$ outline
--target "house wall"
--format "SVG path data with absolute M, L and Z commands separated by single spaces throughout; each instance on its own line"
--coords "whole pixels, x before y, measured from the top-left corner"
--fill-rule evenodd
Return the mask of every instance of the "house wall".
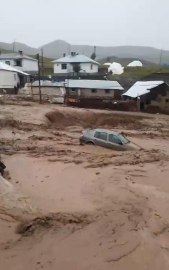
M 167 92 L 165 96 L 160 95 L 160 94 L 158 95 L 156 100 L 152 100 L 151 103 L 152 106 L 156 106 L 160 108 L 161 110 L 165 110 L 169 111 L 169 92 Z
M 97 89 L 95 93 L 93 93 L 91 89 L 82 89 L 81 92 L 81 96 L 88 97 L 109 97 L 114 98 L 114 90 L 110 90 L 109 93 L 105 93 L 107 92 L 103 89 Z
M 26 59 L 22 59 L 22 67 L 18 66 L 15 66 L 15 63 L 13 59 L 2 59 L 4 60 L 0 60 L 4 63 L 7 61 L 10 61 L 10 66 L 11 66 L 19 70 L 24 71 L 32 71 L 37 72 L 38 70 L 38 62 L 36 61 L 34 61 Z
M 33 71 L 38 72 L 38 63 L 39 62 L 26 59 L 23 59 L 22 63 L 22 67 L 21 67 L 23 71 Z
M 15 89 L 13 88 L 18 86 L 17 85 L 19 82 L 19 78 L 17 72 L 2 70 L 0 70 L 0 88 L 3 89 Z
M 82 63 L 80 64 L 81 68 L 81 73 L 97 73 L 98 71 L 98 65 L 94 64 L 92 64 L 92 70 L 91 67 L 91 63 Z M 54 63 L 54 72 L 55 74 L 59 73 L 57 74 L 61 73 L 59 74 L 63 73 L 64 74 L 69 72 L 69 73 L 73 72 L 73 65 L 71 64 L 67 64 L 67 69 L 62 69 L 62 64 L 60 63 Z

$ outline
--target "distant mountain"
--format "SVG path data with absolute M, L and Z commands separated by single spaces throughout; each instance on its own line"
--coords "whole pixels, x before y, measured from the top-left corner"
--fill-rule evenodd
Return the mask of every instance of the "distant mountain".
M 115 62 L 119 63 L 124 67 L 128 66 L 127 65 L 135 60 L 137 59 L 134 58 L 123 58 L 112 56 L 111 57 L 101 58 L 103 59 L 98 59 L 98 62 L 102 64 L 106 63 L 107 62 L 111 63 Z M 157 66 L 157 64 L 155 64 L 155 63 L 140 59 L 137 58 L 138 61 L 141 61 L 143 65 L 144 66 L 148 67 Z
M 163 63 L 161 64 L 169 63 L 169 51 L 163 51 L 161 56 L 161 50 L 154 48 L 150 47 L 136 46 L 123 46 L 109 47 L 97 46 L 96 50 L 97 60 L 99 59 L 106 58 L 112 55 L 119 58 L 131 58 L 136 60 L 140 59 L 140 62 L 144 60 L 148 62 L 157 63 L 155 64 Z M 87 45 L 73 45 L 66 42 L 62 40 L 56 40 L 52 42 L 38 48 L 34 48 L 18 42 L 13 43 L 9 44 L 9 43 L 0 42 L 0 49 L 9 50 L 13 50 L 13 46 L 15 51 L 22 50 L 25 54 L 34 55 L 41 52 L 40 51 L 43 46 L 44 52 L 44 56 L 51 58 L 57 59 L 62 57 L 63 53 L 69 54 L 72 50 L 80 54 L 84 54 L 90 57 L 94 49 L 93 46 Z M 160 60 L 161 57 L 161 61 Z

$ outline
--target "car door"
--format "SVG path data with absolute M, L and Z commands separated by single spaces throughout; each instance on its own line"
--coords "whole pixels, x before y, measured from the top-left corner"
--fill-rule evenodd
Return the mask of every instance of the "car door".
M 94 138 L 95 136 L 95 144 L 103 147 L 107 147 L 108 145 L 108 140 L 107 142 L 108 136 L 109 135 L 105 132 L 97 132 L 99 131 L 96 132 Z
M 114 134 L 109 134 L 108 139 L 109 148 L 116 150 L 123 151 L 121 150 L 125 150 L 122 148 L 124 148 L 122 143 L 120 139 Z

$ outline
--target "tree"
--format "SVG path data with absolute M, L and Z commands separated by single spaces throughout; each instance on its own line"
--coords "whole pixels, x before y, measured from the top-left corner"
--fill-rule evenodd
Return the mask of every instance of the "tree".
M 80 72 L 81 68 L 79 64 L 75 64 L 74 66 L 73 64 L 73 71 L 78 74 Z
M 93 60 L 97 59 L 96 58 L 96 56 L 95 52 L 93 52 L 90 58 Z

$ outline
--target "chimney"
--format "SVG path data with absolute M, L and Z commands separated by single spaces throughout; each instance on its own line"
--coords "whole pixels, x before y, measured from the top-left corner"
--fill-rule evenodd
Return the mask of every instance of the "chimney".
M 66 53 L 63 53 L 63 57 L 67 56 L 66 55 Z
M 71 56 L 75 56 L 77 54 L 75 52 L 71 52 Z
M 19 54 L 22 56 L 23 55 L 23 51 L 19 50 Z

